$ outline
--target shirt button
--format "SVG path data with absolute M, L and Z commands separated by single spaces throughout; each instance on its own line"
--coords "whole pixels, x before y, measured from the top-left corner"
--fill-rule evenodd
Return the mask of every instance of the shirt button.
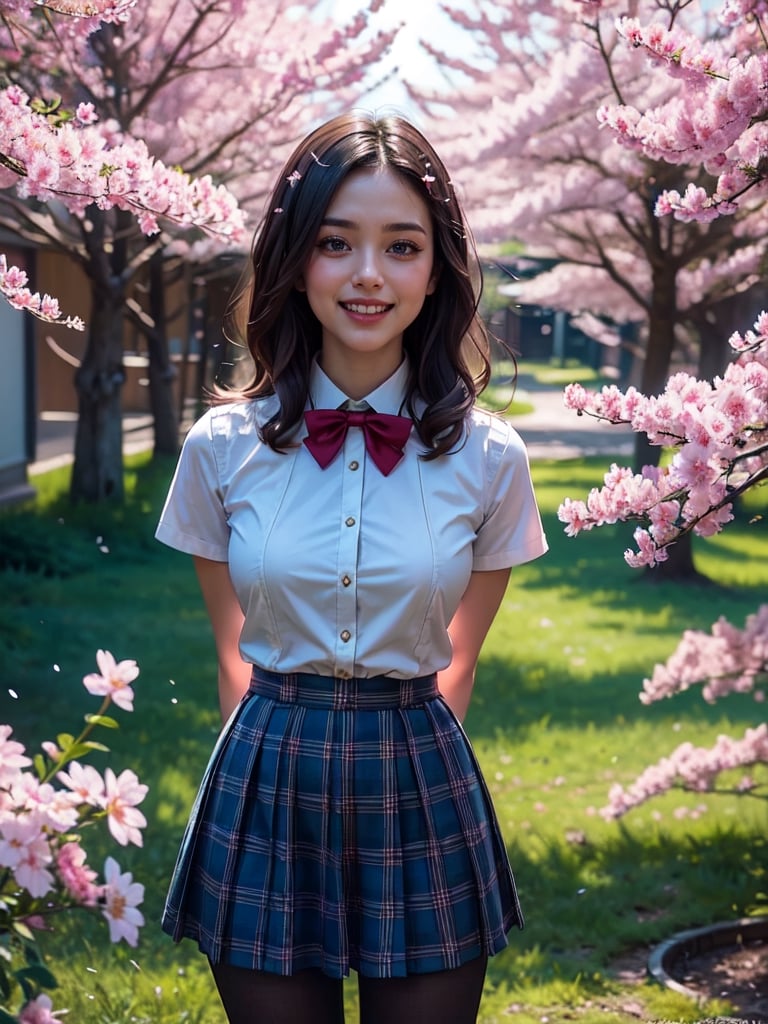
M 345 521 L 346 527 L 350 527 L 354 526 L 356 521 L 355 518 L 350 516 Z
M 351 638 L 351 632 L 347 630 L 343 630 L 340 634 L 340 637 L 344 643 L 348 642 Z
M 349 469 L 353 471 L 356 471 L 359 467 L 359 462 L 356 460 L 354 460 L 349 463 Z
M 349 587 L 352 581 L 349 575 L 345 574 L 341 579 L 341 581 L 344 587 Z

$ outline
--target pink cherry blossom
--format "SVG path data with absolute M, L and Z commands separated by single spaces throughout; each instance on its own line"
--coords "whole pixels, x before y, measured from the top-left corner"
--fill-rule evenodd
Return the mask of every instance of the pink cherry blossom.
M 712 748 L 697 747 L 688 742 L 681 744 L 670 756 L 647 768 L 627 789 L 617 784 L 609 791 L 609 804 L 600 811 L 605 818 L 618 817 L 642 803 L 676 786 L 695 792 L 712 790 L 720 773 L 768 761 L 768 725 L 762 723 L 755 728 L 748 728 L 741 739 L 720 735 Z
M 105 793 L 103 799 L 103 805 L 107 813 L 109 829 L 115 841 L 124 846 L 131 842 L 138 846 L 143 846 L 143 838 L 140 830 L 147 825 L 146 819 L 142 813 L 136 809 L 136 805 L 142 802 L 148 790 L 148 786 L 140 783 L 135 773 L 130 770 L 125 770 L 117 777 L 110 767 L 105 770 Z
M 695 685 L 702 685 L 702 697 L 710 703 L 732 692 L 746 693 L 752 691 L 759 676 L 768 670 L 768 605 L 764 605 L 747 618 L 743 629 L 738 629 L 722 617 L 714 624 L 710 633 L 686 629 L 677 647 L 665 664 L 656 666 L 651 677 L 644 681 L 640 700 L 646 704 L 670 697 Z
M 91 765 L 81 765 L 78 761 L 73 761 L 68 765 L 68 770 L 57 773 L 57 778 L 77 796 L 81 803 L 96 807 L 103 807 L 105 796 L 105 784 L 104 780 L 97 770 Z
M 0 725 L 0 790 L 8 787 L 17 777 L 21 770 L 32 764 L 31 759 L 26 756 L 23 744 L 9 738 L 12 732 L 11 725 Z
M 144 900 L 144 886 L 134 882 L 131 872 L 121 873 L 119 865 L 112 857 L 108 857 L 105 863 L 105 884 L 103 894 L 104 905 L 103 912 L 109 923 L 110 939 L 113 943 L 124 939 L 130 946 L 136 946 L 138 939 L 138 928 L 144 924 L 143 914 L 135 908 Z
M 59 848 L 56 855 L 56 869 L 65 887 L 78 903 L 89 906 L 95 905 L 99 894 L 96 884 L 97 874 L 86 865 L 86 853 L 79 842 L 68 842 Z
M 33 293 L 26 287 L 27 277 L 25 272 L 14 266 L 8 267 L 5 255 L 0 253 L 0 292 L 12 307 L 30 312 L 38 319 L 78 330 L 84 330 L 84 323 L 80 318 L 65 316 L 60 312 L 58 302 L 46 293 L 42 297 L 37 293 Z
M 67 1010 L 52 1011 L 53 1004 L 49 996 L 43 993 L 25 1004 L 19 1015 L 19 1024 L 61 1024 L 60 1017 L 66 1014 Z
M 65 832 L 76 825 L 78 816 L 73 795 L 57 790 L 49 783 L 41 782 L 36 776 L 29 773 L 23 773 L 10 788 L 10 793 L 14 806 L 19 813 L 29 812 L 41 826 L 57 832 Z
M 131 660 L 116 662 L 111 652 L 99 650 L 96 656 L 99 672 L 90 674 L 84 677 L 83 683 L 89 693 L 101 696 L 109 696 L 116 705 L 126 711 L 133 711 L 134 692 L 130 684 L 137 678 L 139 671 L 135 661 Z
M 17 863 L 13 866 L 14 877 L 18 885 L 27 890 L 32 897 L 36 898 L 44 896 L 53 888 L 54 878 L 49 868 L 53 859 L 51 846 L 46 836 L 38 830 L 19 846 Z M 3 833 L 7 834 L 11 826 L 8 822 L 3 828 Z

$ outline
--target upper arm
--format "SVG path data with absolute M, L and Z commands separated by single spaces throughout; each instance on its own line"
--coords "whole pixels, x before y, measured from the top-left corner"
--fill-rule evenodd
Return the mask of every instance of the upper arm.
M 453 651 L 452 666 L 460 665 L 463 669 L 473 671 L 483 643 L 498 611 L 507 586 L 510 574 L 509 567 L 487 571 L 472 571 L 467 587 L 450 624 L 449 630 Z
M 244 620 L 244 615 L 232 583 L 227 562 L 215 561 L 195 555 L 193 560 L 205 604 L 212 626 L 219 661 L 222 666 L 226 666 L 230 659 L 235 657 L 239 658 L 239 642 Z

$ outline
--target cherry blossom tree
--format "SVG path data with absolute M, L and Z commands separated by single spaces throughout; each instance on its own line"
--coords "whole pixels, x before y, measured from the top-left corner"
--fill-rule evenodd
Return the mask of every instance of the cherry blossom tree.
M 639 327 L 643 358 L 638 387 L 647 394 L 662 390 L 677 346 L 698 344 L 700 375 L 708 377 L 721 370 L 726 356 L 724 338 L 739 324 L 732 320 L 744 295 L 759 287 L 766 217 L 761 194 L 742 204 L 730 219 L 709 223 L 680 218 L 661 220 L 654 215 L 658 198 L 679 189 L 706 187 L 711 172 L 696 157 L 668 163 L 669 148 L 617 145 L 616 134 L 608 129 L 604 109 L 611 104 L 620 120 L 631 104 L 661 106 L 662 123 L 669 103 L 685 106 L 675 95 L 680 80 L 648 73 L 646 49 L 627 39 L 628 23 L 616 24 L 616 16 L 629 10 L 640 20 L 655 20 L 677 38 L 680 24 L 695 26 L 713 40 L 708 45 L 725 62 L 737 29 L 713 23 L 692 0 L 634 0 L 629 4 L 559 0 L 507 4 L 490 0 L 451 9 L 451 15 L 477 43 L 472 58 L 442 58 L 461 82 L 454 92 L 414 93 L 435 116 L 434 130 L 444 133 L 449 159 L 465 189 L 472 226 L 482 241 L 523 241 L 526 254 L 556 259 L 553 269 L 519 285 L 521 301 L 555 307 L 581 316 L 581 328 L 618 343 L 618 327 L 631 322 Z M 635 463 L 638 467 L 657 456 L 638 434 Z
M 364 74 L 386 50 L 394 34 L 366 31 L 383 0 L 374 0 L 345 26 L 334 25 L 323 19 L 320 0 L 298 4 L 258 0 L 141 0 L 123 21 L 123 11 L 94 31 L 84 18 L 56 20 L 55 29 L 35 11 L 16 12 L 23 25 L 10 28 L 5 40 L 7 75 L 25 95 L 40 98 L 43 110 L 92 110 L 112 147 L 140 142 L 162 168 L 177 168 L 224 195 L 235 194 L 244 211 L 259 212 L 267 181 L 285 149 L 311 120 L 358 95 Z M 49 203 L 44 210 L 8 191 L 0 193 L 0 226 L 11 228 L 35 245 L 48 245 L 72 254 L 92 284 L 86 351 L 76 377 L 80 405 L 72 483 L 74 500 L 120 499 L 122 492 L 121 394 L 123 326 L 126 317 L 150 337 L 149 351 L 166 387 L 154 390 L 159 410 L 172 410 L 167 354 L 163 349 L 162 328 L 137 296 L 134 286 L 159 252 L 196 260 L 241 240 L 238 231 L 212 240 L 211 231 L 183 235 L 171 228 L 161 203 L 147 204 L 137 218 L 125 202 L 107 210 L 98 201 L 79 208 Z M 178 439 L 173 418 L 166 415 L 166 436 L 161 448 L 177 447 Z M 56 125 L 59 136 L 71 125 Z
M 660 394 L 647 396 L 633 389 L 606 388 L 594 395 L 573 384 L 566 390 L 565 403 L 576 412 L 630 425 L 654 446 L 669 448 L 672 458 L 663 467 L 647 466 L 639 473 L 615 465 L 585 502 L 566 499 L 559 513 L 569 535 L 611 522 L 636 520 L 635 549 L 624 554 L 632 566 L 654 566 L 665 561 L 669 548 L 691 532 L 707 537 L 721 531 L 733 518 L 733 503 L 740 495 L 768 481 L 768 312 L 761 312 L 752 329 L 728 338 L 736 360 L 710 382 L 681 373 L 673 375 Z M 657 198 L 656 216 L 704 225 L 736 217 L 765 198 L 768 170 L 768 134 L 764 131 L 768 106 L 768 10 L 763 0 L 726 0 L 718 16 L 730 30 L 730 53 L 673 28 L 623 19 L 618 29 L 627 42 L 675 79 L 676 93 L 655 106 L 614 105 L 601 109 L 599 117 L 627 147 L 683 165 L 700 161 L 713 180 L 707 188 L 694 185 L 667 190 Z M 688 630 L 665 665 L 658 665 L 644 684 L 641 700 L 647 704 L 699 685 L 704 700 L 710 703 L 731 693 L 750 693 L 762 707 L 768 675 L 768 605 L 762 605 L 740 629 L 720 617 L 709 634 Z M 727 789 L 764 797 L 768 784 L 768 728 L 762 720 L 737 739 L 722 735 L 710 749 L 687 742 L 644 772 L 628 787 L 614 786 L 603 814 L 614 818 L 673 786 L 696 791 Z M 718 785 L 724 772 L 750 770 L 734 783 Z

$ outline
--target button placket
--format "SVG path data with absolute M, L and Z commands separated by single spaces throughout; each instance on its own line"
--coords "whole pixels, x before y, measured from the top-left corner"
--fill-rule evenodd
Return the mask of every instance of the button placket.
M 350 428 L 345 439 L 343 450 L 340 455 L 342 478 L 337 577 L 335 674 L 345 678 L 354 675 L 355 658 L 357 643 L 357 586 L 363 489 L 365 448 L 362 430 L 358 428 Z

